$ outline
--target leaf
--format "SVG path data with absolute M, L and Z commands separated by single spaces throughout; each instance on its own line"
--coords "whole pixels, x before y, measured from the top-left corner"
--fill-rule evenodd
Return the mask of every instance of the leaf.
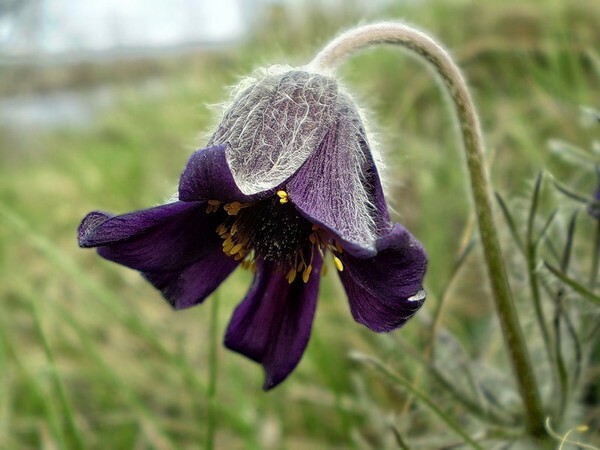
M 568 197 L 583 204 L 588 204 L 591 200 L 590 198 L 579 193 L 570 190 L 559 183 L 554 179 L 553 183 L 557 190 Z
M 554 267 L 546 262 L 544 262 L 547 269 L 564 283 L 588 300 L 600 306 L 600 297 L 576 281 L 569 277 L 558 269 Z
M 469 445 L 473 448 L 479 450 L 484 450 L 462 427 L 461 424 L 458 423 L 438 406 L 437 402 L 425 393 L 415 388 L 411 381 L 394 372 L 387 366 L 379 360 L 371 356 L 357 352 L 353 352 L 351 357 L 355 360 L 370 366 L 377 370 L 381 374 L 389 381 L 396 385 L 400 385 L 416 397 L 455 432 Z
M 495 196 L 500 206 L 502 212 L 511 232 L 512 236 L 520 250 L 524 253 L 525 252 L 524 245 L 519 234 L 515 223 L 513 218 L 508 209 L 506 204 L 501 196 L 498 192 L 495 192 Z

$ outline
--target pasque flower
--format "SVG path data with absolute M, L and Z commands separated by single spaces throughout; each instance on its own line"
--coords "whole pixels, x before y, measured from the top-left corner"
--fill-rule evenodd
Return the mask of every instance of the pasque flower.
M 176 310 L 202 303 L 238 265 L 255 270 L 254 280 L 248 294 L 234 312 L 225 337 L 225 346 L 262 364 L 266 372 L 265 389 L 270 389 L 285 379 L 297 365 L 309 341 L 320 279 L 325 270 L 324 258 L 330 254 L 349 299 L 351 313 L 356 321 L 379 333 L 401 327 L 419 308 L 426 297 L 421 285 L 426 268 L 426 256 L 419 242 L 403 226 L 391 223 L 374 157 L 359 112 L 349 97 L 330 76 L 278 67 L 262 70 L 238 86 L 206 148 L 196 151 L 189 159 L 180 180 L 177 200 L 157 207 L 116 216 L 102 212 L 90 212 L 79 226 L 79 244 L 83 247 L 96 247 L 100 256 L 141 272 L 163 295 Z

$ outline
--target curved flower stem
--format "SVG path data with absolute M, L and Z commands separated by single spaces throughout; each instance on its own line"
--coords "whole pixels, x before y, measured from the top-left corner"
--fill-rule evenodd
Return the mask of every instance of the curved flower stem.
M 217 412 L 217 394 L 218 372 L 218 349 L 219 345 L 218 336 L 218 325 L 219 297 L 217 293 L 213 293 L 212 297 L 210 316 L 210 327 L 209 346 L 210 350 L 209 361 L 209 371 L 208 390 L 207 394 L 208 398 L 207 427 L 207 431 L 205 445 L 205 450 L 212 450 L 215 446 L 215 437 L 217 422 L 216 418 Z
M 404 23 L 390 22 L 382 22 L 352 29 L 336 38 L 321 51 L 308 65 L 308 69 L 325 70 L 334 67 L 355 52 L 367 47 L 378 44 L 393 44 L 402 46 L 418 54 L 430 64 L 441 78 L 453 102 L 458 119 L 470 178 L 470 182 L 489 279 L 497 313 L 502 329 L 508 353 L 517 382 L 524 406 L 528 431 L 532 436 L 543 438 L 546 434 L 544 427 L 544 413 L 531 362 L 511 294 L 501 253 L 497 231 L 495 227 L 490 198 L 488 175 L 485 168 L 483 152 L 484 145 L 478 117 L 465 81 L 460 71 L 447 52 L 433 39 L 421 31 Z

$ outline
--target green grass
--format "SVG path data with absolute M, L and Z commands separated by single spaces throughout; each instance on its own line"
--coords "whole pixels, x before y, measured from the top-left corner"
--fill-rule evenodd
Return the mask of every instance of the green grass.
M 158 294 L 135 273 L 78 248 L 74 232 L 80 220 L 91 209 L 120 213 L 161 203 L 175 191 L 179 175 L 191 151 L 205 143 L 199 133 L 209 130 L 216 120 L 204 105 L 223 101 L 235 80 L 262 63 L 305 63 L 334 33 L 360 21 L 351 11 L 335 17 L 315 13 L 301 28 L 289 27 L 276 10 L 272 21 L 250 42 L 223 54 L 191 55 L 144 66 L 111 80 L 107 69 L 85 69 L 92 75 L 31 83 L 35 87 L 113 82 L 120 99 L 88 129 L 68 129 L 16 138 L 6 129 L 0 133 L 0 448 L 118 448 L 159 449 L 202 448 L 206 438 L 209 404 L 211 303 L 174 314 Z M 491 172 L 496 188 L 516 204 L 529 192 L 533 176 L 543 167 L 564 181 L 575 180 L 579 191 L 594 190 L 593 170 L 584 176 L 548 152 L 547 140 L 557 137 L 587 149 L 599 129 L 583 129 L 578 121 L 580 105 L 600 106 L 600 4 L 588 1 L 471 2 L 442 0 L 394 8 L 378 18 L 403 18 L 436 34 L 457 58 L 471 84 L 494 162 Z M 448 395 L 425 377 L 421 364 L 401 350 L 403 344 L 424 342 L 430 328 L 422 316 L 392 335 L 376 336 L 352 321 L 342 289 L 331 270 L 321 289 L 315 326 L 307 352 L 295 373 L 273 392 L 263 394 L 261 367 L 220 347 L 215 408 L 216 448 L 283 449 L 399 448 L 393 430 L 450 434 L 444 423 L 417 401 L 407 404 L 409 394 L 388 385 L 378 374 L 348 356 L 355 351 L 376 355 L 410 380 L 416 377 L 418 390 L 437 396 L 447 413 L 462 411 Z M 447 297 L 441 324 L 453 331 L 472 358 L 485 360 L 500 352 L 477 248 L 447 289 L 471 211 L 463 164 L 449 107 L 425 68 L 394 49 L 384 48 L 356 56 L 341 69 L 341 76 L 373 110 L 373 120 L 388 156 L 389 198 L 402 222 L 423 242 L 431 259 L 426 281 L 430 296 L 427 309 L 431 314 L 442 293 Z M 228 318 L 250 284 L 250 273 L 237 272 L 219 289 L 218 331 L 222 337 Z M 164 92 L 151 97 L 135 86 L 139 78 L 159 75 L 164 85 Z M 497 386 L 510 390 L 509 366 L 500 367 Z M 594 416 L 576 416 L 574 424 L 597 423 Z M 448 361 L 446 376 L 454 378 L 459 362 Z M 515 248 L 508 246 L 507 260 L 515 261 Z M 478 423 L 468 422 L 469 432 L 477 432 Z M 5 72 L 0 79 L 19 79 Z M 22 80 L 17 90 L 29 90 Z M 499 215 L 506 236 L 510 235 Z

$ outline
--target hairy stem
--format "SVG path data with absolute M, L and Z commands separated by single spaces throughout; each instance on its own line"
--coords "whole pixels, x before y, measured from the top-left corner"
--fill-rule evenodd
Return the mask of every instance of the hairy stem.
M 394 22 L 383 22 L 359 27 L 342 34 L 325 47 L 308 65 L 308 69 L 323 70 L 335 67 L 356 51 L 378 44 L 392 44 L 399 45 L 417 54 L 433 67 L 441 79 L 453 102 L 461 131 L 462 141 L 465 152 L 470 182 L 485 260 L 494 301 L 508 353 L 517 382 L 524 407 L 528 431 L 533 437 L 545 437 L 544 420 L 544 413 L 531 362 L 511 294 L 501 253 L 497 231 L 495 227 L 491 204 L 488 176 L 485 168 L 483 151 L 484 145 L 478 117 L 465 81 L 460 71 L 447 52 L 433 39 L 421 31 L 406 24 Z
M 210 330 L 209 343 L 210 349 L 209 362 L 208 399 L 208 408 L 206 426 L 207 424 L 207 431 L 205 445 L 205 450 L 211 450 L 215 448 L 215 438 L 217 423 L 217 395 L 218 373 L 218 323 L 219 299 L 218 294 L 214 293 L 211 304 L 210 319 Z

